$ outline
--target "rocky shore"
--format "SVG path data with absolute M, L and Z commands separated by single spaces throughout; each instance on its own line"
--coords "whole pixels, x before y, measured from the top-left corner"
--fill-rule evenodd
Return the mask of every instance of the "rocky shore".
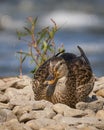
M 39 101 L 35 101 L 31 83 L 33 81 L 27 76 L 23 76 L 22 78 L 16 77 L 0 78 L 0 130 L 104 130 L 104 77 L 98 78 L 96 80 L 93 91 L 92 92 L 86 102 L 80 102 L 76 105 L 76 109 L 73 109 L 66 105 L 58 103 L 59 104 L 53 104 L 50 102 L 43 100 Z

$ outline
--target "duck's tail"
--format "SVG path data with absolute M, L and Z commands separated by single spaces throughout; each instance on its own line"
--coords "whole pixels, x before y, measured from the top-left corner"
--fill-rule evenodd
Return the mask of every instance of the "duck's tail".
M 90 65 L 90 63 L 88 59 L 83 50 L 80 46 L 77 46 L 77 47 L 79 50 L 81 54 L 81 57 L 83 57 L 87 64 Z

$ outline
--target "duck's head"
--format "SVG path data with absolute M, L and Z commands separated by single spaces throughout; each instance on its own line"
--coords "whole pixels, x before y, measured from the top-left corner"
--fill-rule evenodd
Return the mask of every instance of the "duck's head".
M 67 65 L 65 61 L 62 57 L 56 57 L 50 60 L 49 69 L 49 75 L 44 83 L 48 85 L 52 85 L 56 84 L 57 80 L 67 75 L 68 74 L 68 70 Z

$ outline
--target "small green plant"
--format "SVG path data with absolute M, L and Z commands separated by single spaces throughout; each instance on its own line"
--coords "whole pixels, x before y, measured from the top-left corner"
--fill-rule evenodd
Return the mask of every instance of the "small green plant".
M 25 61 L 26 57 L 30 57 L 33 63 L 34 61 L 35 65 L 33 72 L 32 70 L 33 73 L 38 69 L 41 64 L 42 64 L 51 57 L 57 53 L 62 51 L 64 50 L 64 46 L 63 45 L 56 47 L 56 45 L 54 41 L 54 39 L 55 35 L 59 28 L 57 26 L 54 20 L 51 19 L 52 23 L 53 23 L 53 27 L 50 27 L 48 26 L 44 28 L 39 31 L 35 31 L 37 30 L 36 28 L 36 24 L 38 19 L 36 18 L 33 19 L 32 17 L 28 17 L 27 19 L 28 25 L 28 27 L 24 27 L 24 32 L 18 31 L 17 30 L 18 39 L 20 40 L 24 40 L 21 38 L 28 36 L 29 36 L 30 40 L 28 42 L 28 52 L 24 52 L 22 51 L 16 52 L 20 54 L 20 75 L 22 75 L 22 63 Z

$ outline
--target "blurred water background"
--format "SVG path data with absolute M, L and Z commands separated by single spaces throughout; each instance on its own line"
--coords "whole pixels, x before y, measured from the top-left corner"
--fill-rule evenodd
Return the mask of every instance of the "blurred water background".
M 16 52 L 20 50 L 21 48 L 24 52 L 25 51 L 27 50 L 27 45 L 24 41 L 19 41 L 16 35 L 16 29 L 21 29 L 26 23 L 26 18 L 29 16 L 38 17 L 39 22 L 38 23 L 38 27 L 41 28 L 52 24 L 50 20 L 51 18 L 55 20 L 57 24 L 61 27 L 55 38 L 55 42 L 57 45 L 64 44 L 66 51 L 71 52 L 78 54 L 79 54 L 78 50 L 76 46 L 79 45 L 85 50 L 86 54 L 90 61 L 95 75 L 98 76 L 103 76 L 104 74 L 104 0 L 8 0 L 1 0 L 0 3 L 0 76 L 14 76 L 19 74 L 19 61 L 17 57 L 16 56 Z M 29 74 L 32 69 L 33 69 L 34 65 L 30 64 L 29 59 L 27 59 L 23 64 L 23 74 Z

